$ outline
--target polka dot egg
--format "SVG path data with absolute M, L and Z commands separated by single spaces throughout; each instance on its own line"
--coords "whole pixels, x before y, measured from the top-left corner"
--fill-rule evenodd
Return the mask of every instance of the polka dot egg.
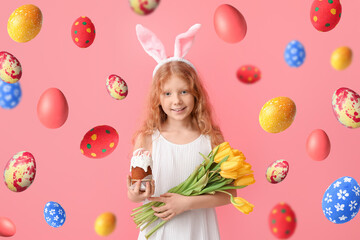
M 36 165 L 34 157 L 30 152 L 25 151 L 21 151 L 13 156 L 8 162 L 5 167 L 4 174 L 4 181 L 6 185 L 11 191 L 16 192 L 21 192 L 27 189 L 33 182 L 35 177 L 36 171 Z
M 20 85 L 20 83 L 18 82 L 12 84 L 4 82 L 0 80 L 0 106 L 5 109 L 12 109 L 16 107 L 19 103 L 21 99 L 22 93 Z
M 107 90 L 111 97 L 112 97 L 117 100 L 121 100 L 125 98 L 127 96 L 128 92 L 128 88 L 126 82 L 120 77 L 116 75 L 111 75 L 107 78 L 106 83 Z
M 81 153 L 90 158 L 102 158 L 107 156 L 113 152 L 117 146 L 119 138 L 117 131 L 113 128 L 109 126 L 105 125 L 101 125 L 93 128 L 86 133 L 81 142 L 80 147 Z
M 136 13 L 140 15 L 147 15 L 153 12 L 158 6 L 160 2 L 160 0 L 149 0 L 145 1 L 141 0 L 129 0 L 130 5 L 133 11 Z
M 261 78 L 261 74 L 260 70 L 256 67 L 251 65 L 243 65 L 245 66 L 241 66 L 237 71 L 237 77 L 239 80 L 240 81 L 244 83 L 254 83 L 260 80 Z
M 304 47 L 299 41 L 295 40 L 293 40 L 287 45 L 284 53 L 284 57 L 287 64 L 291 67 L 300 67 L 304 62 L 306 56 Z
M 59 203 L 51 201 L 47 203 L 46 204 L 44 208 L 44 217 L 47 224 L 52 227 L 56 228 L 60 227 L 65 223 L 66 217 L 65 211 L 62 206 Z
M 333 111 L 338 121 L 343 125 L 348 128 L 356 128 L 360 127 L 360 96 L 354 91 L 350 89 L 346 88 L 340 88 L 334 92 L 332 99 L 332 103 Z
M 312 24 L 318 31 L 325 32 L 332 30 L 339 23 L 341 16 L 342 11 L 342 7 L 340 1 L 338 0 L 314 0 L 311 7 L 310 14 L 311 22 Z
M 268 181 L 268 182 L 276 184 L 282 182 L 286 177 L 288 173 L 289 169 L 289 163 L 285 160 L 282 159 L 278 160 L 269 165 L 266 172 L 266 177 Z
M 1 53 L 0 51 L 0 78 L 5 82 L 10 83 L 14 83 L 19 81 L 22 75 L 22 68 L 20 63 L 16 57 L 15 57 L 11 54 L 7 52 L 2 51 Z
M 342 177 L 336 180 L 328 187 L 323 196 L 322 203 L 322 209 L 325 216 L 328 220 L 334 223 L 338 224 L 342 224 L 347 222 L 351 220 L 356 216 L 359 211 L 360 199 L 360 187 L 354 178 L 345 176 L 347 177 Z
M 296 226 L 296 217 L 294 212 L 291 207 L 287 204 L 283 202 L 282 202 L 273 207 L 273 208 L 270 213 L 269 218 L 269 224 L 270 230 L 275 237 L 279 239 L 285 239 L 290 238 L 293 234 L 295 230 Z
M 78 18 L 77 18 L 73 24 L 71 30 L 71 34 L 73 41 L 78 47 L 82 48 L 86 48 L 90 46 L 93 42 L 95 38 L 95 27 L 91 20 L 87 17 L 86 16 L 82 16 Z

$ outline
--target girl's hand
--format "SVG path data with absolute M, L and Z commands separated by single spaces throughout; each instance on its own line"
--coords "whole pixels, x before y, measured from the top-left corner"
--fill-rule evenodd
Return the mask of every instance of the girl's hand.
M 165 205 L 158 207 L 154 207 L 153 205 L 152 209 L 155 211 L 154 215 L 162 219 L 163 220 L 167 221 L 180 214 L 188 210 L 187 202 L 187 197 L 179 194 L 173 193 L 166 193 L 161 195 L 159 196 L 161 197 L 149 197 L 148 199 L 151 201 L 163 202 Z
M 127 181 L 127 186 L 128 190 L 127 194 L 129 199 L 134 202 L 141 202 L 150 197 L 154 194 L 155 188 L 154 180 L 151 181 L 151 185 L 150 182 L 146 182 L 146 187 L 145 191 L 141 191 L 140 188 L 141 184 L 141 180 L 137 181 L 134 189 L 131 189 L 131 178 L 128 174 Z

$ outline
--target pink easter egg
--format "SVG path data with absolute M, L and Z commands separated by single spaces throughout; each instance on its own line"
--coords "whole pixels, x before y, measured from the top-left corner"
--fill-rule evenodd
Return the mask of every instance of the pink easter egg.
M 241 41 L 245 37 L 247 30 L 247 25 L 245 20 L 242 14 L 234 7 L 230 5 L 226 4 L 221 4 L 216 10 L 214 16 L 214 24 L 215 30 L 217 34 L 220 38 L 226 42 L 231 43 L 236 43 Z
M 3 237 L 9 237 L 13 236 L 16 232 L 16 227 L 14 223 L 8 218 L 4 217 L 0 217 L 0 236 Z
M 306 145 L 306 149 L 308 154 L 313 160 L 320 161 L 326 159 L 330 152 L 330 147 L 331 149 L 329 138 L 325 131 L 321 129 L 317 129 L 313 131 L 312 131 L 308 137 L 307 140 Z
M 59 89 L 55 88 L 49 88 L 42 94 L 38 102 L 37 109 L 37 114 L 40 121 L 45 127 L 52 129 L 59 128 L 64 124 L 67 119 L 69 110 L 67 101 L 63 93 Z

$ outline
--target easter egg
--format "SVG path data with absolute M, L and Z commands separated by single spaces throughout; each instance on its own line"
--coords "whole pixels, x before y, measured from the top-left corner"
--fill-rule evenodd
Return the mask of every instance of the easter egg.
M 44 217 L 47 224 L 52 227 L 56 228 L 60 227 L 65 223 L 66 217 L 65 211 L 62 206 L 58 203 L 56 202 L 50 201 L 45 205 L 44 210 Z
M 324 130 L 320 129 L 316 129 L 311 132 L 307 139 L 306 146 L 306 150 L 308 154 L 313 160 L 320 161 L 326 159 L 330 152 L 330 147 L 331 149 L 329 137 Z
M 59 89 L 55 88 L 49 88 L 41 95 L 37 105 L 37 114 L 40 121 L 45 127 L 52 129 L 59 128 L 64 124 L 67 119 L 69 110 L 67 101 L 63 93 Z
M 90 158 L 102 158 L 107 156 L 113 152 L 117 146 L 119 139 L 118 133 L 115 129 L 110 126 L 105 125 L 101 125 L 93 128 L 86 133 L 83 138 L 81 142 L 80 147 L 81 153 Z
M 14 41 L 19 42 L 27 42 L 35 38 L 40 31 L 42 26 L 42 15 L 41 11 L 38 7 L 31 4 L 27 4 L 20 7 L 15 10 L 10 16 L 8 20 L 7 29 L 9 35 Z
M 346 47 L 340 47 L 333 51 L 333 52 L 331 56 L 331 64 L 334 69 L 339 70 L 343 70 L 345 69 L 351 64 L 352 60 L 352 52 L 350 48 Z
M 217 34 L 220 38 L 226 42 L 231 43 L 235 43 L 239 42 L 244 39 L 247 31 L 247 25 L 245 19 L 241 13 L 234 7 L 228 4 L 221 4 L 216 10 L 214 14 L 214 27 Z
M 16 192 L 21 192 L 27 189 L 33 182 L 35 177 L 36 171 L 36 165 L 34 157 L 30 152 L 25 151 L 21 151 L 13 156 L 7 163 L 5 167 L 4 174 L 4 180 L 5 184 L 11 191 Z
M 71 29 L 71 36 L 73 40 L 73 41 L 78 47 L 82 48 L 86 48 L 90 46 L 93 42 L 95 38 L 95 27 L 91 20 L 88 17 L 84 16 L 80 16 L 82 17 L 77 18 L 74 22 Z
M 245 66 L 241 66 L 237 71 L 237 76 L 238 80 L 244 83 L 254 83 L 260 80 L 261 78 L 261 72 L 257 67 L 250 65 L 243 65 Z
M 285 160 L 282 159 L 278 160 L 269 165 L 266 172 L 266 177 L 268 181 L 269 182 L 274 184 L 282 182 L 286 177 L 288 173 L 289 169 L 289 163 Z
M 109 212 L 105 212 L 107 213 L 103 213 L 97 217 L 97 218 L 94 225 L 95 231 L 98 235 L 102 236 L 106 236 L 112 233 L 114 230 L 116 226 L 116 219 L 115 215 Z
M 360 127 L 360 96 L 354 91 L 350 89 L 346 88 L 340 88 L 334 92 L 332 99 L 332 103 L 333 111 L 338 121 L 343 125 L 349 128 L 356 128 Z
M 133 11 L 138 14 L 141 15 L 147 15 L 153 12 L 158 6 L 160 2 L 160 0 L 145 0 L 147 1 L 141 0 L 129 0 L 130 5 Z
M 266 131 L 270 133 L 278 133 L 283 131 L 289 127 L 294 120 L 296 113 L 296 106 L 294 102 L 290 98 L 286 97 L 277 97 L 270 100 L 264 104 L 260 112 L 259 117 L 259 122 L 262 128 Z
M 287 44 L 284 54 L 284 57 L 287 64 L 291 67 L 300 67 L 304 62 L 306 56 L 304 47 L 299 41 L 295 40 L 294 40 Z
M 9 237 L 13 236 L 16 232 L 16 227 L 14 223 L 8 218 L 4 217 L 0 217 L 0 236 L 3 237 Z
M 107 90 L 111 97 L 112 97 L 117 100 L 121 100 L 125 98 L 127 96 L 128 92 L 128 88 L 126 82 L 120 77 L 116 75 L 111 75 L 107 78 L 106 83 Z
M 334 223 L 339 224 L 345 223 L 351 220 L 355 217 L 359 210 L 360 198 L 360 187 L 354 178 L 345 176 L 340 178 L 336 180 L 328 187 L 323 196 L 322 203 L 322 209 L 325 216 L 328 220 Z
M 280 203 L 274 206 L 271 211 L 269 217 L 269 224 L 270 230 L 275 237 L 279 239 L 285 239 L 290 238 L 293 234 L 295 230 L 296 226 L 296 222 L 297 222 L 295 213 L 289 205 L 283 202 L 280 202 Z
M 340 20 L 341 15 L 342 11 L 342 7 L 340 1 L 338 0 L 314 0 L 311 6 L 310 15 L 310 19 L 312 24 L 318 31 L 325 32 L 332 30 L 338 23 Z
M 5 109 L 12 109 L 16 107 L 19 103 L 21 99 L 22 93 L 21 89 L 20 84 L 19 82 L 13 83 L 12 84 L 4 82 L 0 80 L 0 106 Z
M 0 54 L 0 77 L 4 82 L 9 83 L 15 83 L 20 80 L 20 79 L 22 75 L 22 68 L 20 63 L 16 57 L 15 57 L 11 54 L 7 52 L 1 51 Z

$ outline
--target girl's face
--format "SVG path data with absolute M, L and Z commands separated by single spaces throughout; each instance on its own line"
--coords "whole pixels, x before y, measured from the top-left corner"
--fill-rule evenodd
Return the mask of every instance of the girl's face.
M 171 77 L 166 81 L 163 87 L 162 92 L 160 96 L 160 103 L 164 112 L 165 112 L 169 120 L 176 120 L 178 121 L 191 120 L 191 113 L 194 107 L 194 101 L 195 103 L 194 97 L 190 92 L 189 86 L 187 82 L 181 78 L 180 78 L 175 75 Z

